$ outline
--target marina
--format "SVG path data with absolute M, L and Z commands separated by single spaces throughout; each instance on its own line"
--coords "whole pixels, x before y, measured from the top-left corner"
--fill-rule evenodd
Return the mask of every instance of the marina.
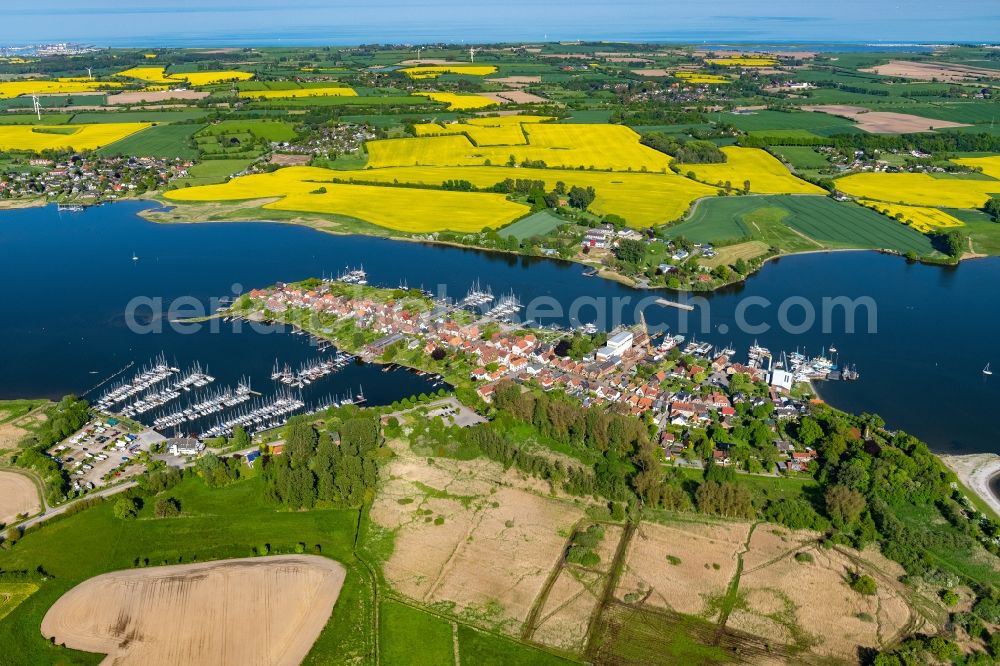
M 586 279 L 578 264 L 359 236 L 329 236 L 304 227 L 260 222 L 157 225 L 135 216 L 149 202 L 125 202 L 92 207 L 70 217 L 59 215 L 56 206 L 1 211 L 0 235 L 6 243 L 0 278 L 11 284 L 36 284 L 39 288 L 9 290 L 4 305 L 17 315 L 0 321 L 0 341 L 9 351 L 0 380 L 0 396 L 9 398 L 77 395 L 121 372 L 85 395 L 92 403 L 134 376 L 138 368 L 122 366 L 166 352 L 179 369 L 207 362 L 218 384 L 234 387 L 244 375 L 257 387 L 279 387 L 270 379 L 275 357 L 295 369 L 321 354 L 315 340 L 237 321 L 216 320 L 194 332 L 173 330 L 164 314 L 141 310 L 136 324 L 122 316 L 135 296 L 162 298 L 164 309 L 181 296 L 206 303 L 253 287 L 337 273 L 337 267 L 364 264 L 365 280 L 375 285 L 419 284 L 441 297 L 463 298 L 477 279 L 496 293 L 515 293 L 524 305 L 521 316 L 539 316 L 533 302 L 542 296 L 562 306 L 535 323 L 548 329 L 573 330 L 591 322 L 602 331 L 617 325 L 613 302 L 621 302 L 621 324 L 636 321 L 635 303 L 654 294 L 602 279 Z M 955 422 L 934 416 L 969 405 L 1000 402 L 1000 385 L 982 372 L 987 361 L 982 350 L 996 346 L 991 333 L 1000 327 L 1000 298 L 982 286 L 1000 282 L 1000 259 L 986 258 L 953 269 L 906 263 L 900 258 L 867 251 L 781 257 L 739 286 L 704 296 L 711 308 L 685 323 L 678 308 L 653 306 L 644 311 L 651 329 L 746 350 L 755 337 L 772 350 L 820 349 L 836 341 L 842 380 L 856 364 L 865 381 L 828 381 L 816 385 L 822 399 L 847 411 L 879 413 L 891 427 L 910 431 L 941 452 L 977 452 L 995 449 L 995 425 L 983 410 L 974 410 Z M 300 390 L 307 403 L 363 384 L 370 404 L 383 404 L 430 389 L 431 379 L 400 369 L 383 373 L 379 366 L 353 364 Z M 822 299 L 832 296 L 867 297 L 877 304 L 877 325 L 869 332 L 865 310 L 859 310 L 850 329 L 842 312 L 803 331 L 783 331 L 777 316 L 782 300 L 794 295 L 822 313 Z M 771 304 L 748 311 L 753 333 L 743 330 L 737 309 L 747 296 Z M 143 419 L 187 405 L 189 393 L 143 415 Z M 64 295 L 58 313 L 38 294 L 57 290 Z M 178 372 L 156 385 L 154 392 L 168 388 L 184 375 Z M 581 297 L 598 303 L 578 311 L 569 309 Z M 47 258 L 44 268 L 33 259 L 44 246 Z M 171 271 L 178 264 L 197 266 L 199 270 Z M 917 331 L 935 330 L 934 344 Z

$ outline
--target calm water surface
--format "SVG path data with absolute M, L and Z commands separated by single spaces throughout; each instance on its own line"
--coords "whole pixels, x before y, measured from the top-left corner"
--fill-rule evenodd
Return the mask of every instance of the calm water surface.
M 136 334 L 126 324 L 125 311 L 131 299 L 193 297 L 201 302 L 234 293 L 234 282 L 244 289 L 338 272 L 346 266 L 363 264 L 373 285 L 423 287 L 461 297 L 476 279 L 497 293 L 514 292 L 525 302 L 543 297 L 563 308 L 563 314 L 545 320 L 567 323 L 566 310 L 582 297 L 621 311 L 624 324 L 636 321 L 635 303 L 652 295 L 608 281 L 584 277 L 580 265 L 357 236 L 341 238 L 300 227 L 266 223 L 156 225 L 134 215 L 149 203 L 128 202 L 60 215 L 53 207 L 0 212 L 0 280 L 4 286 L 0 327 L 0 397 L 50 396 L 84 391 L 132 361 L 142 362 L 161 351 L 181 365 L 200 360 L 223 385 L 250 375 L 256 389 L 274 390 L 269 374 L 275 359 L 295 365 L 319 355 L 303 336 L 223 329 L 183 335 L 166 326 L 161 334 Z M 823 397 L 841 409 L 881 413 L 889 425 L 917 434 L 941 452 L 997 452 L 999 439 L 993 407 L 1000 403 L 1000 374 L 986 378 L 981 372 L 987 361 L 1000 371 L 1000 293 L 1000 259 L 977 260 L 952 269 L 906 264 L 902 259 L 866 252 L 805 255 L 773 261 L 743 286 L 710 296 L 694 317 L 652 304 L 644 309 L 646 321 L 722 345 L 733 343 L 741 360 L 754 338 L 775 351 L 803 349 L 813 354 L 835 344 L 841 364 L 856 364 L 863 378 L 855 383 L 832 382 L 818 386 Z M 377 367 L 353 366 L 309 389 L 309 399 L 363 388 L 374 404 L 431 389 L 426 380 L 404 371 L 384 373 Z M 867 318 L 861 310 L 855 333 L 844 333 L 844 316 L 833 316 L 829 333 L 818 323 L 797 334 L 779 330 L 779 304 L 790 297 L 800 299 L 788 317 L 794 324 L 802 321 L 802 303 L 820 313 L 824 297 L 870 297 L 877 307 L 876 333 L 868 333 Z M 771 326 L 768 332 L 738 332 L 736 313 L 749 296 L 757 300 L 745 316 L 751 323 Z M 593 305 L 581 308 L 578 319 L 609 325 Z

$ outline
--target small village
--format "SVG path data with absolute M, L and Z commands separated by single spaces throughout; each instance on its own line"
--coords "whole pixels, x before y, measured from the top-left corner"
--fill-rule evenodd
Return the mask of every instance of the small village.
M 472 317 L 467 309 L 442 302 L 414 299 L 391 300 L 384 290 L 367 289 L 363 295 L 344 294 L 340 282 L 329 280 L 308 287 L 281 284 L 269 289 L 254 289 L 239 307 L 245 316 L 255 311 L 280 321 L 302 322 L 302 312 L 322 329 L 308 332 L 326 336 L 342 322 L 353 321 L 355 330 L 365 333 L 363 346 L 356 350 L 365 360 L 395 363 L 428 372 L 439 369 L 429 361 L 445 359 L 451 370 L 442 374 L 456 386 L 467 382 L 486 406 L 502 381 L 549 391 L 562 391 L 588 405 L 605 405 L 621 413 L 635 415 L 655 425 L 665 460 L 698 467 L 707 456 L 720 465 L 740 465 L 762 471 L 804 472 L 817 453 L 799 449 L 781 437 L 782 426 L 807 412 L 811 379 L 857 379 L 857 371 L 847 368 L 842 371 L 827 357 L 808 358 L 798 353 L 779 357 L 758 344 L 751 347 L 747 364 L 735 361 L 735 350 L 672 335 L 650 336 L 644 324 L 619 329 L 584 354 L 572 354 L 573 340 L 597 340 L 585 334 L 523 328 L 487 316 Z M 741 424 L 741 417 L 751 413 L 762 418 L 773 433 L 778 459 L 765 461 L 771 468 L 731 457 L 725 434 Z M 708 451 L 694 449 L 703 432 L 711 432 L 715 447 Z
M 135 196 L 164 186 L 173 179 L 186 176 L 193 162 L 177 158 L 173 159 L 150 157 L 101 157 L 89 152 L 85 155 L 75 154 L 65 159 L 33 158 L 0 173 L 0 199 L 15 199 L 47 197 L 54 200 L 67 199 L 76 202 L 90 202 L 95 203 Z

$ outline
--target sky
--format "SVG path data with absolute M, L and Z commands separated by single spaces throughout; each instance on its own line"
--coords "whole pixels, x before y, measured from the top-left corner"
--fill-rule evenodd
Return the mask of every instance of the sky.
M 869 42 L 874 41 L 979 42 L 1000 40 L 1000 0 L 707 0 L 433 0 L 171 0 L 161 2 L 146 0 L 1 0 L 0 5 L 0 45 L 68 41 L 110 46 L 334 45 L 368 43 L 476 42 L 563 40 L 734 41 Z

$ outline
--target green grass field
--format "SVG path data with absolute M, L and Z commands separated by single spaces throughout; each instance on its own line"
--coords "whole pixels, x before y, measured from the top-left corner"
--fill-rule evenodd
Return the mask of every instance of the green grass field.
M 805 130 L 819 134 L 827 132 L 853 129 L 854 124 L 849 120 L 828 114 L 816 112 L 787 112 L 763 110 L 743 114 L 727 113 L 710 114 L 710 118 L 719 122 L 732 125 L 742 130 L 759 132 L 763 130 Z
M 37 591 L 38 585 L 32 582 L 0 582 L 0 621 L 15 609 L 24 601 Z
M 204 126 L 199 124 L 164 124 L 154 126 L 118 141 L 97 151 L 98 155 L 105 156 L 114 155 L 193 159 L 199 155 L 193 143 L 193 136 Z
M 475 664 L 479 666 L 567 666 L 578 662 L 547 652 L 489 633 L 484 632 L 465 625 L 459 625 L 457 631 L 459 646 L 459 656 L 462 664 Z
M 234 134 L 250 134 L 256 137 L 270 141 L 288 141 L 294 139 L 296 134 L 292 125 L 288 122 L 273 120 L 224 120 L 207 125 L 198 134 L 198 138 Z
M 534 236 L 544 236 L 566 222 L 562 219 L 546 211 L 541 211 L 519 220 L 497 232 L 502 236 L 515 237 L 521 242 Z
M 22 124 L 37 125 L 46 125 L 51 124 L 56 125 L 69 123 L 73 114 L 57 113 L 51 113 L 42 115 L 40 121 L 35 114 L 8 114 L 0 114 L 0 124 L 5 125 Z
M 827 157 L 813 148 L 805 146 L 775 146 L 770 149 L 776 156 L 789 163 L 797 170 L 804 169 L 821 169 L 830 165 Z
M 683 236 L 695 242 L 730 243 L 742 239 L 763 241 L 786 252 L 841 248 L 884 249 L 930 255 L 934 250 L 929 238 L 911 228 L 892 221 L 871 210 L 853 204 L 839 203 L 826 196 L 776 196 L 726 197 L 702 200 L 690 219 L 670 228 L 669 235 L 673 237 Z
M 321 97 L 315 97 L 291 99 L 274 99 L 252 104 L 250 108 L 305 108 L 321 106 L 362 106 L 366 107 L 379 106 L 442 106 L 441 104 L 420 96 L 325 96 Z
M 175 181 L 178 187 L 203 185 L 221 183 L 228 177 L 245 169 L 253 161 L 248 159 L 209 159 L 194 165 L 188 171 L 188 177 Z
M 414 666 L 437 666 L 454 663 L 454 647 L 451 623 L 442 618 L 397 601 L 384 601 L 380 607 L 380 657 L 384 664 L 410 664 Z
M 142 110 L 138 111 L 90 112 L 75 113 L 70 123 L 74 124 L 141 122 L 168 123 L 199 120 L 208 115 L 208 111 L 198 110 L 180 110 L 174 111 L 152 110 Z

